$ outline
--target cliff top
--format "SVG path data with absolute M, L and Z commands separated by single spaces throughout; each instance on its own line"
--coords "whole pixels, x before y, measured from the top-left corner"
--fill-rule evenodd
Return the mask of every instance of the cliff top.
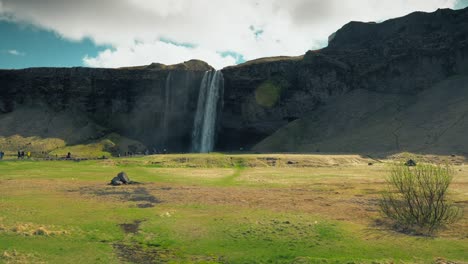
M 153 63 L 149 65 L 137 66 L 122 67 L 116 68 L 102 68 L 80 67 L 33 67 L 21 69 L 0 69 L 0 71 L 12 71 L 19 70 L 17 71 L 27 70 L 31 70 L 45 72 L 52 72 L 57 69 L 92 69 L 109 70 L 107 69 L 116 70 L 153 70 L 157 71 L 172 70 L 177 70 L 200 71 L 207 71 L 215 69 L 207 63 L 203 61 L 199 60 L 190 60 L 179 64 L 167 65 L 159 63 Z
M 194 59 L 192 60 L 186 61 L 182 63 L 170 65 L 167 65 L 159 63 L 153 63 L 149 65 L 142 66 L 128 67 L 122 67 L 118 69 L 136 69 L 157 70 L 186 70 L 199 71 L 203 71 L 214 70 L 212 69 L 214 68 L 204 61 Z
M 382 42 L 387 42 L 392 39 L 403 39 L 407 41 L 425 42 L 421 36 L 432 37 L 439 37 L 445 35 L 456 35 L 457 32 L 464 31 L 468 28 L 468 8 L 459 10 L 445 9 L 439 9 L 433 13 L 419 12 L 413 12 L 403 17 L 386 20 L 380 23 L 370 22 L 359 22 L 353 21 L 346 24 L 332 35 L 329 40 L 329 44 L 327 48 L 333 49 L 338 48 L 352 49 L 365 47 L 367 48 L 371 45 L 381 45 Z
M 357 49 L 368 48 L 372 45 L 377 46 L 385 46 L 384 42 L 410 47 L 410 44 L 419 46 L 428 44 L 426 42 L 436 43 L 440 46 L 449 45 L 451 38 L 440 37 L 448 34 L 451 36 L 460 35 L 468 29 L 468 8 L 459 10 L 445 9 L 439 9 L 433 12 L 413 12 L 403 17 L 391 19 L 379 23 L 373 22 L 363 22 L 351 21 L 330 36 L 328 47 L 317 50 L 309 50 L 305 55 L 299 56 L 281 56 L 260 58 L 236 65 L 226 67 L 222 70 L 236 69 L 241 67 L 279 62 L 298 61 L 302 60 L 307 63 L 312 59 L 314 60 L 321 59 L 336 64 L 339 62 L 321 55 L 329 54 L 327 51 L 338 49 Z M 346 65 L 340 65 L 342 68 Z
M 302 56 L 282 56 L 268 57 L 260 58 L 248 61 L 245 62 L 240 64 L 226 67 L 223 69 L 228 69 L 246 66 L 255 65 L 259 64 L 275 62 L 286 61 L 295 61 L 302 60 L 304 56 L 305 55 L 300 55 Z

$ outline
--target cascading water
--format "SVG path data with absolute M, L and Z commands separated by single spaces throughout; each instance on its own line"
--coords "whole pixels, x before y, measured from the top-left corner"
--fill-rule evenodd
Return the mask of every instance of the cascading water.
M 169 73 L 166 79 L 165 90 L 165 95 L 164 93 L 165 101 L 164 109 L 163 124 L 163 131 L 164 135 L 163 140 L 164 147 L 167 147 L 168 142 L 168 135 L 169 125 L 168 127 L 169 120 L 169 116 L 171 112 L 171 88 L 172 76 L 172 72 L 169 72 Z
M 196 113 L 194 123 L 194 127 L 192 135 L 192 151 L 199 153 L 207 153 L 213 151 L 214 147 L 217 115 L 220 103 L 223 103 L 219 99 L 222 95 L 224 87 L 224 80 L 221 71 L 207 71 L 204 76 L 201 83 Z

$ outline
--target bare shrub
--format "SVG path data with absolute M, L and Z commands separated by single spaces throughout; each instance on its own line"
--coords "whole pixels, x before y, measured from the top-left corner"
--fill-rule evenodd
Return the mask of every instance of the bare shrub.
M 394 220 L 397 227 L 405 231 L 414 231 L 424 234 L 431 234 L 441 227 L 454 222 L 461 217 L 461 210 L 457 207 L 447 200 L 447 192 L 453 178 L 454 172 L 452 168 L 448 166 L 439 166 L 424 164 L 420 164 L 414 167 L 409 167 L 401 165 L 396 165 L 391 169 L 391 174 L 387 179 L 388 190 L 383 193 L 380 203 L 380 207 L 383 215 Z

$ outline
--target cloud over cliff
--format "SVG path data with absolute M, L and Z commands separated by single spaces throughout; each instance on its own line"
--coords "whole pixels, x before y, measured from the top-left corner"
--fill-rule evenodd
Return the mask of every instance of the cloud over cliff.
M 226 0 L 98 0 L 0 0 L 0 19 L 32 24 L 55 32 L 66 39 L 77 41 L 87 37 L 91 39 L 97 44 L 105 44 L 113 46 L 94 57 L 84 56 L 84 61 L 87 65 L 101 67 L 111 67 L 147 64 L 151 62 L 175 63 L 194 58 L 204 60 L 218 68 L 236 63 L 234 54 L 242 55 L 246 60 L 266 56 L 303 54 L 307 50 L 321 47 L 326 44 L 327 37 L 344 24 L 352 20 L 369 21 L 379 21 L 417 11 L 433 11 L 439 8 L 453 8 L 457 0 L 287 0 L 240 0 L 236 1 Z

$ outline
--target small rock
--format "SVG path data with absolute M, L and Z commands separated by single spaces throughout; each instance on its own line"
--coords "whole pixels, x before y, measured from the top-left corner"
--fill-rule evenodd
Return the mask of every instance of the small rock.
M 129 178 L 125 172 L 120 172 L 117 176 L 122 183 L 124 184 L 128 184 L 130 183 L 130 179 Z
M 39 228 L 35 231 L 34 232 L 33 234 L 39 236 L 49 236 L 49 233 L 45 228 L 41 227 Z
M 123 183 L 120 179 L 119 177 L 114 177 L 111 181 L 111 185 L 118 186 L 123 184 Z

